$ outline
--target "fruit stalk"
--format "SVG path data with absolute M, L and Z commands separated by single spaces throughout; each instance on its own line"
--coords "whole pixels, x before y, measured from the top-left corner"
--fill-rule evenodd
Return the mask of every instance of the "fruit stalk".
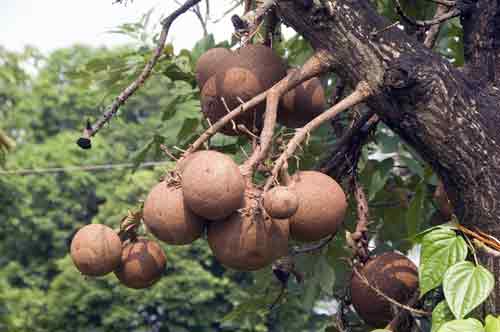
M 257 95 L 251 99 L 232 110 L 213 124 L 191 144 L 180 160 L 184 159 L 190 154 L 198 150 L 211 137 L 221 130 L 221 129 L 235 118 L 241 114 L 252 109 L 267 98 L 272 88 Z M 331 62 L 325 56 L 325 51 L 319 51 L 313 55 L 304 66 L 310 62 L 318 62 L 320 58 L 323 65 L 315 67 L 311 67 L 311 71 L 298 70 L 290 73 L 282 80 L 274 86 L 280 86 L 284 91 L 284 93 L 294 88 L 303 82 L 315 76 L 329 68 Z
M 269 89 L 266 102 L 266 109 L 264 117 L 264 125 L 260 137 L 260 145 L 255 149 L 250 157 L 241 167 L 241 171 L 244 176 L 252 176 L 256 166 L 266 158 L 269 152 L 271 145 L 277 118 L 278 105 L 281 97 L 288 91 L 299 84 L 312 78 L 328 70 L 331 64 L 328 57 L 324 51 L 317 51 L 299 70 L 292 70 L 285 78 Z
M 323 123 L 330 120 L 340 113 L 350 108 L 351 107 L 364 101 L 371 96 L 372 96 L 373 92 L 366 82 L 362 81 L 357 86 L 355 90 L 351 94 L 329 109 L 312 120 L 303 127 L 298 129 L 297 130 L 294 136 L 289 142 L 286 149 L 276 161 L 271 175 L 267 180 L 264 190 L 265 192 L 270 188 L 284 164 L 288 159 L 289 157 L 293 155 L 297 148 L 309 135 L 309 134 Z

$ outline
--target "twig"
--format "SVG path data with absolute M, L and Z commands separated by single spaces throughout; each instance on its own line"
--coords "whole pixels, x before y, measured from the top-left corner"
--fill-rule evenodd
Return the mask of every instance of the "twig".
M 397 307 L 408 311 L 416 315 L 421 316 L 429 316 L 433 315 L 429 312 L 417 309 L 415 309 L 407 305 L 401 303 L 390 297 L 383 292 L 379 289 L 371 284 L 364 275 L 363 275 L 357 270 L 356 266 L 353 266 L 353 271 L 360 280 L 378 295 L 382 297 L 389 302 Z
M 409 315 L 409 311 L 405 310 L 399 310 L 399 311 L 396 315 L 387 326 L 385 329 L 389 331 L 398 331 L 398 328 L 402 321 Z M 419 292 L 415 292 L 411 298 L 407 303 L 408 306 L 411 307 L 415 306 L 418 302 L 419 296 Z
M 86 127 L 83 132 L 83 136 L 77 142 L 80 147 L 85 148 L 90 148 L 90 138 L 96 134 L 117 112 L 120 107 L 125 103 L 127 99 L 135 93 L 145 82 L 151 74 L 153 68 L 162 54 L 170 27 L 176 18 L 201 1 L 202 0 L 187 0 L 185 4 L 176 10 L 162 21 L 162 30 L 156 48 L 153 52 L 152 58 L 148 61 L 140 75 L 126 88 L 118 95 L 108 109 L 94 125 Z
M 264 122 L 262 131 L 260 137 L 260 144 L 255 150 L 250 157 L 241 167 L 242 174 L 246 176 L 251 176 L 257 164 L 263 161 L 267 156 L 271 145 L 277 118 L 277 112 L 279 101 L 282 95 L 289 91 L 291 86 L 295 86 L 316 76 L 324 72 L 330 68 L 330 63 L 329 58 L 324 51 L 318 51 L 298 70 L 293 70 L 282 80 L 273 86 L 269 91 L 266 102 L 266 110 L 264 116 Z
M 361 185 L 357 180 L 355 175 L 353 176 L 354 188 L 354 194 L 356 202 L 357 210 L 357 215 L 358 219 L 355 231 L 351 236 L 351 237 L 356 245 L 356 254 L 359 258 L 362 263 L 364 263 L 368 260 L 369 256 L 368 245 L 368 237 L 367 235 L 369 219 L 368 208 L 368 202 L 365 194 Z
M 428 0 L 428 1 L 436 3 L 442 5 L 450 7 L 452 7 L 456 5 L 456 1 L 452 0 Z
M 326 238 L 315 244 L 309 246 L 299 247 L 293 247 L 290 251 L 290 255 L 293 256 L 300 254 L 308 253 L 317 251 L 321 249 L 331 242 L 331 241 L 334 237 L 335 236 L 331 235 Z
M 355 90 L 348 96 L 335 105 L 312 120 L 303 127 L 298 129 L 297 130 L 294 136 L 289 142 L 285 151 L 281 155 L 276 162 L 272 172 L 272 176 L 268 178 L 263 191 L 267 191 L 271 186 L 283 166 L 284 162 L 293 155 L 299 145 L 303 142 L 307 135 L 326 121 L 330 120 L 340 113 L 357 104 L 361 103 L 373 94 L 373 92 L 366 82 L 362 81 L 357 86 Z
M 486 245 L 480 241 L 476 239 L 472 239 L 472 241 L 477 250 L 489 256 L 496 257 L 494 258 L 499 258 L 500 256 L 500 251 L 498 251 Z
M 400 5 L 400 0 L 395 0 L 396 8 L 399 15 L 406 21 L 411 24 L 415 26 L 422 27 L 429 27 L 433 25 L 439 24 L 452 18 L 459 16 L 461 13 L 460 9 L 455 8 L 442 15 L 438 17 L 434 17 L 433 19 L 429 20 L 417 20 L 407 15 L 402 8 L 401 3 Z
M 442 23 L 431 26 L 427 32 L 424 42 L 424 46 L 425 46 L 431 50 L 434 46 L 437 40 L 440 30 L 441 32 Z M 435 13 L 434 18 L 438 18 L 443 15 L 447 13 L 451 8 L 447 6 L 440 4 L 439 4 L 436 9 Z
M 478 240 L 492 248 L 496 250 L 500 251 L 500 246 L 496 241 L 492 240 L 488 237 L 479 234 L 475 232 L 470 230 L 462 225 L 457 223 L 456 225 L 459 230 L 465 234 L 470 236 Z
M 254 31 L 256 26 L 258 26 L 268 11 L 276 4 L 276 0 L 265 0 L 262 4 L 252 11 L 248 11 L 241 19 L 247 23 L 248 27 L 248 31 Z

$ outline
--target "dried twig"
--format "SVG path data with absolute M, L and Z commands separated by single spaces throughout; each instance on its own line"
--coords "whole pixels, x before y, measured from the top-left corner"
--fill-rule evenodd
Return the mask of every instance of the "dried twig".
M 369 220 L 368 207 L 368 202 L 366 196 L 360 183 L 356 180 L 356 176 L 357 175 L 353 176 L 354 188 L 354 194 L 356 202 L 358 219 L 355 231 L 351 236 L 352 240 L 354 241 L 355 245 L 356 254 L 362 263 L 365 263 L 369 259 L 368 242 L 368 234 L 367 236 Z
M 440 30 L 441 32 L 442 23 L 431 26 L 427 32 L 424 42 L 424 45 L 428 48 L 432 49 L 434 46 L 437 40 Z M 434 17 L 434 18 L 438 18 L 447 13 L 451 8 L 447 6 L 441 4 L 436 7 L 436 11 Z
M 263 161 L 267 156 L 271 145 L 277 118 L 277 112 L 279 101 L 282 95 L 289 91 L 291 86 L 295 86 L 303 82 L 324 72 L 330 68 L 330 63 L 329 58 L 324 51 L 319 51 L 314 55 L 298 70 L 293 70 L 282 80 L 273 86 L 269 91 L 266 102 L 266 110 L 264 116 L 264 123 L 260 138 L 260 144 L 255 150 L 250 157 L 241 167 L 242 175 L 251 176 L 257 164 Z
M 84 129 L 82 137 L 76 142 L 80 147 L 89 149 L 91 147 L 90 138 L 96 134 L 104 125 L 110 121 L 112 117 L 116 114 L 118 110 L 126 101 L 132 95 L 144 84 L 151 74 L 153 68 L 162 54 L 170 27 L 176 18 L 187 11 L 202 0 L 189 0 L 162 21 L 162 30 L 156 48 L 153 52 L 152 58 L 148 61 L 140 75 L 126 88 L 118 95 L 108 109 L 94 125 L 89 125 Z
M 424 28 L 429 27 L 433 25 L 439 24 L 452 18 L 459 16 L 461 12 L 458 8 L 454 8 L 442 15 L 434 18 L 430 20 L 417 20 L 407 15 L 402 8 L 399 0 L 395 0 L 396 8 L 399 15 L 406 21 L 410 24 L 415 26 Z
M 385 329 L 389 331 L 393 331 L 397 332 L 400 324 L 406 319 L 410 313 L 409 311 L 405 310 L 399 310 L 397 314 L 385 328 Z M 416 291 L 407 303 L 407 306 L 412 307 L 414 307 L 418 302 L 419 297 L 419 293 L 420 292 Z
M 201 135 L 198 138 L 188 149 L 184 155 L 183 158 L 188 154 L 192 153 L 199 149 L 208 139 L 222 129 L 225 125 L 244 112 L 251 110 L 255 106 L 259 104 L 267 98 L 272 89 L 272 88 L 259 94 L 248 101 L 240 105 L 236 108 L 230 111 L 216 122 Z M 325 70 L 324 68 L 314 68 L 308 71 L 304 70 L 299 70 L 291 72 L 282 80 L 275 85 L 280 87 L 280 93 L 283 89 L 284 93 L 292 89 L 301 83 L 315 76 L 319 73 L 318 69 Z M 311 62 L 315 59 L 323 59 L 320 61 L 324 61 L 325 53 L 320 51 L 311 57 Z M 265 122 L 264 126 L 263 133 L 265 129 Z M 268 128 L 269 126 L 269 120 L 268 122 Z
M 294 136 L 289 142 L 286 149 L 276 161 L 272 172 L 272 176 L 268 178 L 264 190 L 265 191 L 269 189 L 283 166 L 285 161 L 293 155 L 300 144 L 306 139 L 308 134 L 325 122 L 330 120 L 340 113 L 357 104 L 361 103 L 374 93 L 365 81 L 359 83 L 354 91 L 348 96 L 335 105 L 312 120 L 303 127 L 298 129 L 297 130 Z
M 387 295 L 382 291 L 376 287 L 371 284 L 364 275 L 361 274 L 356 267 L 357 266 L 353 266 L 353 271 L 360 280 L 378 295 L 382 297 L 393 305 L 407 311 L 419 316 L 430 316 L 433 314 L 432 313 L 425 311 L 417 309 L 415 309 L 408 305 L 403 304 L 399 302 Z

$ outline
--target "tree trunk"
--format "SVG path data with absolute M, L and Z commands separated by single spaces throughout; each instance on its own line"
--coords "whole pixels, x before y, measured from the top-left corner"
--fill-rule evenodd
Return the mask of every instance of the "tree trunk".
M 500 99 L 500 60 L 500 6 L 496 0 L 480 0 L 464 6 L 465 1 L 457 1 L 461 10 L 464 35 L 466 66 L 458 70 L 447 60 L 425 47 L 418 41 L 396 27 L 385 29 L 391 24 L 378 14 L 367 0 L 331 0 L 331 7 L 305 9 L 299 2 L 287 1 L 278 2 L 278 11 L 284 23 L 291 26 L 309 41 L 314 48 L 328 50 L 334 61 L 334 71 L 348 84 L 352 86 L 362 80 L 366 81 L 376 93 L 367 103 L 389 127 L 397 133 L 429 163 L 443 180 L 458 217 L 463 225 L 477 227 L 483 231 L 500 238 Z M 496 276 L 497 282 L 487 310 L 492 313 L 500 314 L 500 260 L 492 257 L 482 257 L 484 262 Z

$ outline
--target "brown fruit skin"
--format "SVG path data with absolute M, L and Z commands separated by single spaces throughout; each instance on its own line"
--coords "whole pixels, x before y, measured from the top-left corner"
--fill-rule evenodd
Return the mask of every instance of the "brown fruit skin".
M 160 245 L 153 241 L 141 237 L 138 241 L 128 243 L 123 249 L 121 257 L 121 263 L 115 271 L 115 275 L 119 279 L 121 283 L 130 288 L 137 289 L 147 288 L 151 286 L 159 280 L 166 266 L 166 257 Z
M 110 228 L 101 224 L 90 224 L 83 227 L 76 233 L 71 242 L 70 253 L 74 264 L 81 273 L 88 276 L 103 276 L 112 271 L 120 264 L 120 260 L 122 248 L 122 244 L 118 235 Z
M 195 70 L 196 76 L 196 80 L 200 89 L 202 89 L 208 79 L 215 74 L 217 70 L 226 57 L 232 54 L 231 50 L 224 48 L 213 48 L 210 49 L 200 56 L 197 62 Z
M 418 274 L 417 267 L 409 259 L 402 255 L 391 252 L 385 253 L 369 261 L 364 267 L 358 270 L 368 281 L 370 285 L 374 286 L 390 297 L 403 304 L 407 302 L 418 288 Z M 351 292 L 352 302 L 357 312 L 363 319 L 368 324 L 376 328 L 381 328 L 386 326 L 393 318 L 390 302 L 380 296 L 368 286 L 354 272 L 351 282 Z
M 215 223 L 208 224 L 208 242 L 211 249 L 219 262 L 228 267 L 236 270 L 245 271 L 251 271 L 260 269 L 272 263 L 274 260 L 287 254 L 288 250 L 289 226 L 288 220 L 273 220 L 261 213 L 249 215 L 236 211 L 228 219 Z M 258 208 L 258 203 L 256 199 L 252 198 L 252 194 L 257 192 L 251 190 L 249 195 L 245 195 L 245 208 Z
M 191 161 L 185 165 L 182 175 L 182 183 L 184 202 L 187 207 L 196 214 L 210 220 L 215 221 L 223 219 L 227 217 L 242 206 L 245 187 L 245 181 L 236 163 L 229 157 L 221 153 L 214 151 L 198 151 Z
M 325 174 L 315 171 L 300 171 L 292 176 L 292 181 L 290 188 L 295 191 L 299 201 L 299 206 L 296 212 L 290 219 L 290 232 L 293 239 L 301 241 L 317 241 L 329 235 L 335 234 L 345 215 L 347 207 L 346 197 L 340 185 L 334 180 Z
M 315 77 L 301 84 L 283 96 L 278 115 L 278 122 L 281 124 L 290 128 L 298 128 L 302 127 L 324 111 L 326 106 L 326 100 L 324 90 L 320 80 Z
M 270 88 L 286 75 L 286 67 L 282 60 L 276 55 L 272 49 L 262 45 L 247 45 L 235 51 L 231 56 L 226 57 L 217 70 L 216 74 L 207 81 L 201 92 L 202 111 L 212 124 L 229 112 L 220 98 L 223 97 L 229 109 L 232 110 L 241 104 L 240 100 L 247 101 L 262 92 Z M 264 101 L 251 110 L 245 112 L 233 120 L 237 124 L 244 124 L 248 130 L 253 131 L 254 117 L 258 133 L 262 125 L 262 115 L 265 109 Z M 232 136 L 242 134 L 233 129 L 231 122 L 223 128 L 221 132 Z
M 145 201 L 143 211 L 143 216 L 144 222 L 153 235 L 160 240 L 173 245 L 182 245 L 191 243 L 200 237 L 203 233 L 204 221 L 201 217 L 197 216 L 184 206 L 182 189 L 170 186 L 165 182 L 161 182 L 154 186 L 148 195 Z
M 263 205 L 265 210 L 271 218 L 280 219 L 284 219 L 289 218 L 295 214 L 297 210 L 299 205 L 297 196 L 294 191 L 287 187 L 282 186 L 278 186 L 273 188 L 264 194 L 263 199 Z

